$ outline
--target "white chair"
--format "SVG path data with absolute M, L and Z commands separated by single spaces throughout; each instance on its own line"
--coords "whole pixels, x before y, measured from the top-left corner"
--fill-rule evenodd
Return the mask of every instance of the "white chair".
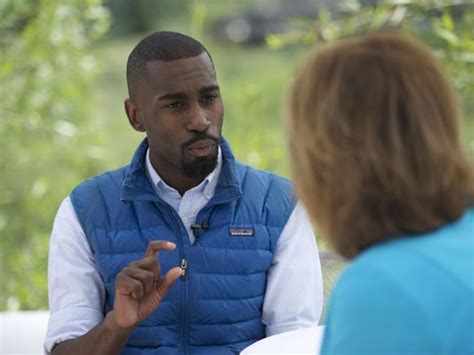
M 239 355 L 268 355 L 272 354 L 287 355 L 312 355 L 319 354 L 319 352 L 324 332 L 324 326 L 318 326 L 291 331 L 268 337 L 256 342 L 243 350 Z
M 22 311 L 20 312 L 0 312 L 0 354 L 4 355 L 25 354 L 44 354 L 43 346 L 49 318 L 49 311 Z

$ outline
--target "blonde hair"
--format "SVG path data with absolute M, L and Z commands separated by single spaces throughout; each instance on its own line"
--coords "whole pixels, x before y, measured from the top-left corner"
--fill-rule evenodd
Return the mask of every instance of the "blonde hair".
M 348 258 L 353 258 L 363 250 L 377 242 L 397 237 L 425 232 L 459 217 L 474 199 L 473 169 L 462 147 L 459 132 L 459 104 L 450 81 L 439 63 L 429 51 L 414 41 L 396 32 L 381 32 L 364 35 L 358 38 L 340 40 L 310 53 L 296 77 L 290 93 L 288 128 L 292 170 L 298 194 L 321 232 L 338 252 Z

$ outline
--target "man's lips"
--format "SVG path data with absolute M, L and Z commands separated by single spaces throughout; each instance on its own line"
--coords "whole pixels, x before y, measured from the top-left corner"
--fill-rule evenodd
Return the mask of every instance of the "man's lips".
M 215 142 L 209 139 L 202 139 L 186 147 L 187 150 L 196 150 L 205 149 L 209 147 L 213 147 L 217 144 Z
M 207 156 L 213 153 L 215 149 L 216 145 L 216 143 L 212 140 L 208 139 L 204 139 L 196 142 L 186 147 L 186 149 L 188 153 L 194 156 L 199 157 Z

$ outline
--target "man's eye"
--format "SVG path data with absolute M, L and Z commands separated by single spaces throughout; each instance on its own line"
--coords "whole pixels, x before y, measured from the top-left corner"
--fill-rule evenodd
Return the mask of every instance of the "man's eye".
M 216 100 L 217 96 L 216 95 L 208 94 L 209 95 L 205 95 L 202 100 L 207 103 L 214 102 L 212 101 Z
M 182 107 L 183 106 L 182 102 L 176 101 L 178 102 L 173 102 L 166 105 L 164 107 L 168 109 L 177 109 Z

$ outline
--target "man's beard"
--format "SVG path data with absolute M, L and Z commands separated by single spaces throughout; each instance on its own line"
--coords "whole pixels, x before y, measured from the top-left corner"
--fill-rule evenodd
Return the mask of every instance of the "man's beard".
M 181 152 L 183 165 L 182 164 L 183 173 L 186 177 L 191 178 L 204 178 L 212 172 L 215 168 L 217 164 L 219 144 L 219 138 L 214 136 L 207 133 L 201 133 L 194 136 L 194 137 L 183 144 Z M 200 140 L 207 139 L 214 141 L 216 145 L 216 153 L 209 156 L 201 157 L 197 158 L 190 162 L 186 161 L 185 152 L 186 148 Z
M 193 178 L 204 178 L 212 172 L 215 168 L 217 164 L 218 151 L 216 148 L 216 153 L 210 156 L 200 158 L 196 159 L 191 162 L 183 162 L 183 172 L 186 177 Z

